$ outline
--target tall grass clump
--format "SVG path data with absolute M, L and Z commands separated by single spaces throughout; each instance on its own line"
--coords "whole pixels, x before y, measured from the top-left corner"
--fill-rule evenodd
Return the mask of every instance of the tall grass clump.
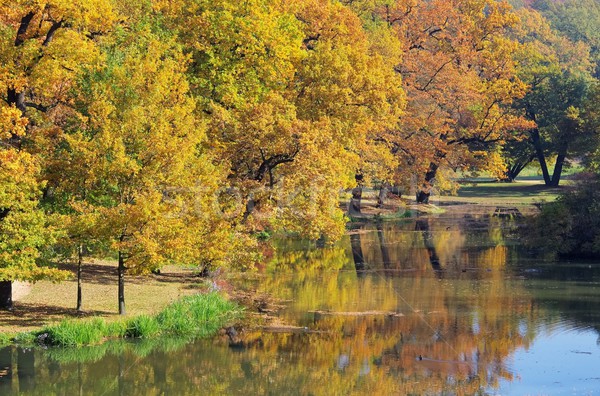
M 236 304 L 229 301 L 217 293 L 209 293 L 190 296 L 184 298 L 166 307 L 156 318 L 163 334 L 169 335 L 180 336 L 206 337 L 214 334 L 229 321 L 238 317 L 242 313 Z
M 0 347 L 12 344 L 13 338 L 14 337 L 9 334 L 3 333 L 0 333 Z
M 21 333 L 14 337 L 16 342 L 21 338 L 27 339 L 28 344 L 41 343 L 48 345 L 81 347 L 81 346 L 98 344 L 107 339 L 138 338 L 152 339 L 159 336 L 172 337 L 205 337 L 213 335 L 229 321 L 238 318 L 241 314 L 241 310 L 238 305 L 227 300 L 217 293 L 211 293 L 186 297 L 168 306 L 156 316 L 141 315 L 125 320 L 120 320 L 107 322 L 101 318 L 97 318 L 85 320 L 69 319 L 47 327 L 36 333 Z M 4 340 L 0 337 L 0 346 Z
M 125 336 L 133 338 L 151 338 L 156 336 L 161 333 L 161 329 L 157 320 L 155 317 L 151 317 L 147 315 L 140 315 L 129 320 L 126 324 Z
M 107 324 L 102 318 L 95 318 L 90 320 L 77 320 L 71 319 L 62 321 L 55 325 L 47 327 L 43 332 L 47 334 L 47 343 L 60 346 L 80 346 L 97 344 L 104 340 L 107 335 Z

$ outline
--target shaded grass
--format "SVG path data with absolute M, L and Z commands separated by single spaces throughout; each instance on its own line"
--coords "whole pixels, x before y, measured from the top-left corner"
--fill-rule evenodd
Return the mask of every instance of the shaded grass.
M 108 322 L 103 318 L 98 317 L 90 319 L 68 319 L 47 327 L 36 333 L 21 333 L 16 336 L 14 342 L 31 344 L 37 341 L 46 345 L 67 346 L 82 346 L 99 344 L 108 339 L 115 338 L 155 338 L 161 336 L 172 336 L 194 338 L 212 336 L 228 322 L 239 317 L 242 309 L 236 304 L 227 300 L 218 293 L 210 293 L 189 296 L 169 305 L 156 316 L 141 315 L 124 320 Z M 18 337 L 25 337 L 22 341 Z

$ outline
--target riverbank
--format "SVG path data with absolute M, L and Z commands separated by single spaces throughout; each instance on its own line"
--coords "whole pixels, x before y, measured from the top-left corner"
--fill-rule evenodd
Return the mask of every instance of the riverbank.
M 474 179 L 463 181 L 456 195 L 432 195 L 429 204 L 425 205 L 416 203 L 413 195 L 405 194 L 399 197 L 389 193 L 383 206 L 378 208 L 377 201 L 378 191 L 365 189 L 361 203 L 361 214 L 352 216 L 353 221 L 367 221 L 375 219 L 386 220 L 392 220 L 420 215 L 440 214 L 448 211 L 474 214 L 484 212 L 493 211 L 497 208 L 504 210 L 516 209 L 523 215 L 535 214 L 544 203 L 554 201 L 563 187 L 546 187 L 542 181 L 538 179 L 518 181 L 511 183 L 494 182 L 483 180 Z M 342 205 L 347 207 L 347 202 Z
M 0 311 L 0 333 L 15 333 L 36 330 L 63 319 L 95 316 L 105 318 L 109 320 L 118 318 L 117 307 L 117 283 L 116 264 L 110 261 L 95 260 L 84 263 L 82 271 L 83 312 L 76 311 L 77 284 L 75 278 L 76 266 L 69 264 L 60 264 L 60 268 L 73 272 L 73 279 L 60 283 L 54 283 L 47 281 L 40 281 L 33 284 L 18 282 L 13 283 L 14 307 L 13 311 Z M 138 276 L 126 276 L 126 306 L 128 313 L 138 315 L 142 314 L 153 315 L 157 313 L 169 304 L 186 296 L 207 291 L 212 287 L 211 281 L 197 277 L 197 269 L 166 266 L 160 275 Z

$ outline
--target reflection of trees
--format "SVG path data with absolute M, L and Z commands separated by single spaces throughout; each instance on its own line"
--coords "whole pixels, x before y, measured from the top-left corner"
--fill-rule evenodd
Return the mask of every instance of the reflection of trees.
M 537 290 L 529 291 L 530 284 L 506 277 L 505 264 L 512 251 L 498 240 L 464 248 L 477 238 L 466 231 L 429 222 L 430 242 L 436 250 L 446 276 L 439 280 L 433 273 L 422 230 L 415 232 L 414 222 L 398 226 L 382 223 L 373 233 L 364 228 L 359 235 L 361 251 L 371 270 L 359 277 L 352 262 L 350 237 L 341 245 L 323 249 L 279 245 L 277 255 L 260 281 L 260 290 L 291 301 L 288 309 L 280 313 L 281 320 L 308 330 L 282 333 L 247 332 L 242 334 L 245 342 L 237 349 L 229 348 L 227 338 L 190 343 L 161 340 L 154 342 L 114 342 L 92 348 L 39 350 L 31 351 L 37 394 L 89 394 L 124 395 L 269 394 L 478 394 L 512 376 L 504 362 L 518 348 L 527 348 L 535 336 L 540 323 L 554 309 L 535 302 Z M 10 374 L 0 378 L 0 394 L 19 394 L 19 359 L 15 348 L 0 350 L 0 374 L 7 363 Z M 584 310 L 591 307 L 564 305 L 568 309 Z M 582 292 L 573 285 L 570 293 Z M 495 233 L 487 238 L 500 238 Z M 384 245 L 389 259 L 385 260 Z
M 321 332 L 322 336 L 293 335 L 284 340 L 276 339 L 278 350 L 294 350 L 297 354 L 306 352 L 297 346 L 298 338 L 311 338 L 310 345 L 320 353 L 309 356 L 316 366 L 330 367 L 331 363 L 346 373 L 352 372 L 358 384 L 361 373 L 382 371 L 398 381 L 386 391 L 403 392 L 445 391 L 469 394 L 497 384 L 499 380 L 513 378 L 503 363 L 515 349 L 528 346 L 534 335 L 538 313 L 531 305 L 531 298 L 523 289 L 505 281 L 503 270 L 510 250 L 499 240 L 469 249 L 463 247 L 473 237 L 457 227 L 431 227 L 429 220 L 402 226 L 378 224 L 374 233 L 363 229 L 351 246 L 354 253 L 357 240 L 370 269 L 394 269 L 398 271 L 373 272 L 361 279 L 353 272 L 333 272 L 321 274 L 319 281 L 297 281 L 297 273 L 290 277 L 281 275 L 263 283 L 264 290 L 275 294 L 277 290 L 295 290 L 290 295 L 298 296 L 291 311 L 282 316 L 292 324 L 298 316 L 302 318 L 298 324 Z M 448 281 L 436 279 L 431 270 L 433 257 L 451 275 Z M 491 237 L 498 239 L 501 234 L 494 233 Z M 371 315 L 359 315 L 370 310 Z
M 356 269 L 357 273 L 365 269 L 365 262 L 361 244 L 361 237 L 360 233 L 352 233 L 350 236 L 351 247 L 354 264 Z
M 415 231 L 420 231 L 422 234 L 424 245 L 427 251 L 432 269 L 435 271 L 440 271 L 441 269 L 440 262 L 435 245 L 433 241 L 433 236 L 430 230 L 429 225 L 429 219 L 418 219 L 415 223 Z

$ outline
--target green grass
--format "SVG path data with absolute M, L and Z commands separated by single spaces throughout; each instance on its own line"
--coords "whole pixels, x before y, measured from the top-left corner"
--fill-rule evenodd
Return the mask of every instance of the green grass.
M 148 315 L 140 315 L 128 321 L 125 332 L 125 337 L 142 338 L 151 338 L 156 336 L 161 333 L 161 328 L 156 318 Z
M 0 347 L 12 344 L 12 340 L 14 339 L 14 336 L 10 334 L 0 333 Z
M 546 187 L 541 180 L 525 181 L 519 181 L 512 183 L 475 181 L 462 184 L 456 196 L 451 196 L 433 197 L 441 202 L 452 203 L 472 203 L 490 205 L 504 205 L 508 204 L 519 205 L 530 205 L 542 201 L 550 202 L 556 199 L 563 187 L 553 188 Z
M 171 335 L 184 336 L 195 334 L 201 336 L 207 336 L 215 333 L 222 327 L 224 323 L 235 318 L 239 315 L 239 311 L 234 303 L 226 300 L 216 293 L 189 296 L 168 306 L 156 318 L 162 333 Z
M 237 318 L 241 315 L 241 308 L 236 304 L 227 300 L 218 293 L 210 293 L 188 296 L 168 306 L 156 316 L 142 315 L 123 320 L 108 322 L 103 318 L 98 317 L 90 319 L 67 319 L 34 333 L 29 332 L 19 333 L 14 337 L 4 336 L 0 339 L 0 343 L 9 341 L 19 344 L 33 345 L 37 342 L 42 342 L 47 345 L 80 347 L 84 346 L 101 344 L 107 339 L 168 337 L 172 336 L 193 338 L 212 336 L 228 322 Z M 48 335 L 42 340 L 37 340 L 39 335 Z
M 90 320 L 66 320 L 42 330 L 42 333 L 48 333 L 48 339 L 46 343 L 54 345 L 67 346 L 78 346 L 100 344 L 109 333 L 108 326 L 105 320 L 100 318 L 94 318 Z

